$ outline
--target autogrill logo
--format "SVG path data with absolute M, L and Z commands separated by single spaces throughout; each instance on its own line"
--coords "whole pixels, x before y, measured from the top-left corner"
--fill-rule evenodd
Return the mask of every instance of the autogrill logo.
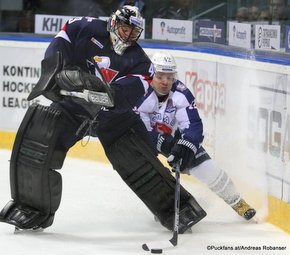
M 170 26 L 172 27 L 167 26 L 167 32 L 170 34 L 180 34 L 185 35 L 186 31 L 186 28 L 183 26 L 179 28 L 178 27 L 174 27 Z
M 237 31 L 236 36 L 236 38 L 243 40 L 247 39 L 247 35 L 246 31 L 242 32 L 241 31 Z

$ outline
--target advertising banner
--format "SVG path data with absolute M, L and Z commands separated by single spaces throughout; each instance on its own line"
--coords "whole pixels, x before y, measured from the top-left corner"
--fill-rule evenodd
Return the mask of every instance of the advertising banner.
M 39 34 L 56 35 L 61 29 L 64 25 L 69 19 L 74 18 L 74 16 L 66 16 L 54 15 L 50 15 L 36 14 L 35 17 L 35 33 Z
M 290 136 L 289 108 L 290 104 L 289 89 L 289 75 L 281 73 L 275 73 L 263 71 L 259 71 L 257 77 L 252 76 L 248 92 L 250 100 L 247 101 L 248 115 L 248 138 L 247 140 L 250 154 L 255 156 L 252 160 L 252 164 L 259 166 L 264 162 L 265 173 L 267 180 L 267 186 L 269 194 L 281 199 L 285 202 L 290 203 Z
M 33 47 L 23 46 L 28 44 L 24 42 L 22 47 L 0 47 L 0 52 L 1 56 L 0 61 L 0 82 L 1 86 L 0 101 L 1 130 L 10 131 L 16 131 L 20 124 L 29 106 L 33 103 L 39 103 L 47 105 L 50 101 L 41 96 L 31 101 L 26 100 L 28 96 L 39 79 L 41 74 L 41 61 L 43 58 L 45 49 L 48 45 L 42 42 L 43 48 Z M 21 60 L 19 59 L 21 55 Z
M 182 42 L 192 42 L 192 38 L 193 26 L 192 21 L 180 20 L 162 19 L 158 19 L 154 18 L 153 20 L 152 33 L 152 39 L 161 40 L 175 41 Z
M 260 50 L 280 51 L 280 26 L 278 25 L 255 25 L 255 49 Z
M 76 18 L 80 18 L 82 17 L 70 16 L 54 15 L 50 15 L 36 14 L 35 17 L 35 33 L 40 34 L 55 35 L 59 32 L 66 22 L 70 19 Z M 144 21 L 144 29 L 140 35 L 140 39 L 144 39 L 145 37 L 145 18 Z M 106 21 L 110 18 L 107 16 L 100 16 L 99 19 Z
M 241 182 L 247 183 L 251 175 L 251 184 L 264 194 L 268 193 L 290 204 L 290 131 L 289 112 L 290 106 L 289 85 L 289 75 L 255 69 L 246 67 L 236 66 L 230 60 L 228 64 L 217 63 L 200 60 L 186 60 L 180 62 L 182 68 L 179 72 L 179 76 L 194 94 L 197 106 L 204 125 L 204 146 L 210 155 L 221 164 L 223 169 L 229 172 Z
M 199 20 L 197 23 L 196 27 L 198 35 L 198 41 L 205 42 L 209 42 L 216 43 L 225 44 L 225 26 L 224 22 L 220 22 Z
M 250 49 L 251 47 L 251 24 L 240 23 L 236 22 L 229 22 L 229 45 L 245 48 Z

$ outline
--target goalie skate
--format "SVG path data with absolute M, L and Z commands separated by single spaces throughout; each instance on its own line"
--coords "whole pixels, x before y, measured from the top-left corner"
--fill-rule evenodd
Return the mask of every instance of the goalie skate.
M 190 228 L 189 228 L 183 233 L 187 234 L 191 234 L 192 232 L 191 226 Z M 157 216 L 154 215 L 154 221 L 156 222 L 160 222 Z
M 237 213 L 245 219 L 248 220 L 252 219 L 255 215 L 256 214 L 256 210 L 250 206 L 250 205 L 246 203 L 244 199 L 241 199 L 237 204 L 232 207 Z

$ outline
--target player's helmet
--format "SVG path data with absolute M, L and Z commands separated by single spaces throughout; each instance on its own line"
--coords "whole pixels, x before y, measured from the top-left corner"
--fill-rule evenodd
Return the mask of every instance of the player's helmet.
M 165 51 L 161 51 L 154 54 L 151 58 L 154 68 L 154 76 L 153 80 L 151 84 L 157 95 L 163 96 L 168 95 L 176 78 L 176 64 L 174 58 L 169 53 Z M 166 86 L 163 86 L 165 83 L 160 83 L 161 80 L 163 82 L 164 79 L 166 81 Z
M 114 50 L 118 55 L 122 55 L 126 49 L 137 41 L 141 34 L 143 30 L 143 19 L 137 7 L 128 5 L 125 5 L 120 9 L 113 13 L 110 18 L 108 24 L 108 30 L 110 33 Z
M 177 69 L 175 61 L 172 55 L 167 52 L 156 52 L 151 58 L 151 60 L 154 66 L 155 70 L 155 72 L 172 73 L 176 74 L 174 73 L 178 72 L 176 70 L 176 67 Z

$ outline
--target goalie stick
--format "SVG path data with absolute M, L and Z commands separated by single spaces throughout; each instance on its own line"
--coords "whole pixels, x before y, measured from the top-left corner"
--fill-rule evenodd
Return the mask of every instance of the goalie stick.
M 87 90 L 83 90 L 83 92 L 69 91 L 64 90 L 60 90 L 60 93 L 61 95 L 70 96 L 81 98 L 91 103 L 100 105 L 108 107 L 113 107 L 114 105 L 114 103 L 112 99 L 108 93 L 104 92 L 100 92 Z
M 106 92 L 110 103 L 111 105 L 107 107 L 113 107 L 114 105 L 114 100 L 111 92 L 112 90 L 111 91 L 111 86 L 109 82 L 108 83 L 104 76 L 98 64 L 94 59 L 93 57 L 92 59 L 91 59 L 94 64 L 94 65 L 96 69 L 100 75 L 104 84 L 105 84 L 107 88 Z
M 162 253 L 164 248 L 165 249 L 177 246 L 178 240 L 179 220 L 180 200 L 180 162 L 177 162 L 175 166 L 172 168 L 175 170 L 175 174 L 176 184 L 175 189 L 174 210 L 175 211 L 174 226 L 173 236 L 170 240 L 166 241 L 155 241 L 143 244 L 142 246 L 143 250 L 150 251 L 152 252 L 150 253 Z

